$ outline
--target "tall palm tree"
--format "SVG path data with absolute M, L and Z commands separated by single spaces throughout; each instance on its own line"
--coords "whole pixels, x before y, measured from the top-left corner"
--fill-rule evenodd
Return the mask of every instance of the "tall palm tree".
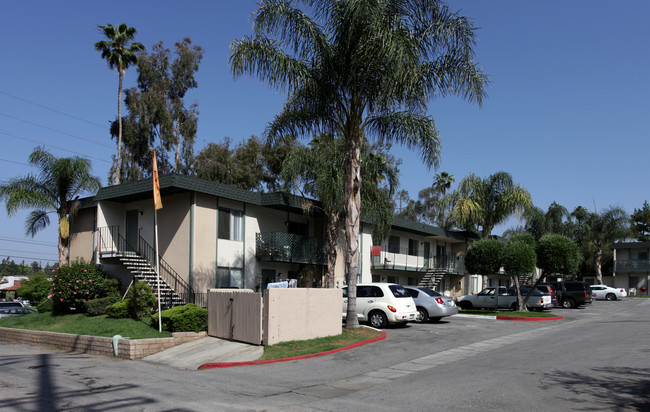
M 505 221 L 515 213 L 525 214 L 532 206 L 532 200 L 528 191 L 523 187 L 515 183 L 508 172 L 498 172 L 484 179 L 472 174 L 468 176 L 461 181 L 457 192 L 458 198 L 454 207 L 454 216 L 458 224 L 463 227 L 472 226 L 480 226 L 482 238 L 489 238 L 495 226 Z
M 119 76 L 118 91 L 118 135 L 116 164 L 114 185 L 120 184 L 121 158 L 122 134 L 122 116 L 121 112 L 122 104 L 122 99 L 123 77 L 127 68 L 137 62 L 137 54 L 145 50 L 144 46 L 141 43 L 133 41 L 136 33 L 136 29 L 128 26 L 123 22 L 116 28 L 110 23 L 105 26 L 98 25 L 98 29 L 105 35 L 108 40 L 98 41 L 94 46 L 96 50 L 101 52 L 102 58 L 106 60 L 110 68 L 117 70 Z
M 629 217 L 625 211 L 619 207 L 610 207 L 599 213 L 590 213 L 586 219 L 587 227 L 587 231 L 586 240 L 592 245 L 594 253 L 594 264 L 596 271 L 598 281 L 602 284 L 602 265 L 604 248 L 606 248 L 615 241 L 623 240 L 630 236 Z
M 41 147 L 36 147 L 29 157 L 30 164 L 41 169 L 38 176 L 30 175 L 23 177 L 14 178 L 0 185 L 0 198 L 6 201 L 7 212 L 10 217 L 14 215 L 18 209 L 34 208 L 25 221 L 26 235 L 34 236 L 38 232 L 50 224 L 49 214 L 54 212 L 57 216 L 59 225 L 58 243 L 59 265 L 65 265 L 67 257 L 69 244 L 69 219 L 76 214 L 79 205 L 78 196 L 85 192 L 94 192 L 100 188 L 101 184 L 98 178 L 91 175 L 91 165 L 89 160 L 80 157 L 66 158 L 57 158 Z
M 335 139 L 329 134 L 324 134 L 310 141 L 309 147 L 299 146 L 289 153 L 282 165 L 282 178 L 289 184 L 289 188 L 307 196 L 316 197 L 320 202 L 319 207 L 326 216 L 326 250 L 328 262 L 327 271 L 327 283 L 330 288 L 334 287 L 334 280 L 340 223 L 344 213 L 344 174 L 345 152 L 344 142 L 339 139 Z M 374 218 L 375 223 L 373 236 L 376 240 L 385 238 L 390 228 L 394 203 L 392 199 L 393 189 L 397 184 L 397 167 L 380 148 L 372 148 L 367 142 L 363 148 L 362 156 L 363 160 L 362 174 L 364 178 L 361 193 L 366 213 Z M 311 202 L 308 206 L 313 207 Z
M 447 191 L 451 188 L 451 184 L 455 182 L 455 177 L 447 172 L 442 172 L 434 175 L 434 181 L 433 188 L 437 190 L 443 197 Z
M 364 139 L 370 137 L 386 142 L 395 141 L 417 150 L 426 166 L 438 166 L 440 151 L 439 135 L 432 117 L 426 114 L 428 100 L 434 97 L 455 93 L 472 102 L 482 103 L 487 77 L 473 60 L 474 28 L 466 18 L 451 12 L 447 5 L 438 0 L 423 0 L 416 2 L 405 2 L 398 0 L 263 0 L 253 15 L 254 36 L 232 41 L 229 59 L 234 76 L 255 75 L 273 87 L 288 91 L 289 97 L 282 110 L 268 126 L 267 135 L 271 141 L 283 135 L 317 135 L 328 131 L 345 141 L 345 204 L 346 262 L 348 290 L 348 328 L 357 328 L 356 305 L 356 286 L 359 264 L 359 231 L 361 203 L 361 150 Z M 313 14 L 313 18 L 294 3 L 303 3 Z

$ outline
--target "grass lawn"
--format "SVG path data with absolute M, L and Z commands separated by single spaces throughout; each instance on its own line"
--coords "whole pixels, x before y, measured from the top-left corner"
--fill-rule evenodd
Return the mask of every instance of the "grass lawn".
M 358 329 L 349 330 L 344 328 L 341 335 L 320 338 L 309 340 L 284 342 L 274 345 L 264 347 L 264 354 L 259 360 L 279 359 L 305 355 L 327 351 L 344 347 L 356 343 L 374 338 L 380 336 L 381 332 L 371 329 L 362 327 Z
M 55 316 L 49 313 L 37 313 L 0 319 L 0 327 L 35 330 L 84 335 L 109 337 L 119 335 L 133 339 L 140 339 L 166 337 L 171 337 L 171 333 L 167 331 L 160 333 L 149 325 L 149 319 L 136 320 L 132 319 L 115 319 L 104 316 L 90 317 L 83 314 L 76 314 L 61 316 Z
M 501 316 L 524 317 L 557 317 L 558 315 L 553 313 L 547 312 L 539 312 L 531 311 L 527 312 L 513 311 L 506 310 L 504 311 L 482 310 L 479 309 L 475 310 L 463 310 L 459 310 L 459 314 L 475 315 L 492 316 Z

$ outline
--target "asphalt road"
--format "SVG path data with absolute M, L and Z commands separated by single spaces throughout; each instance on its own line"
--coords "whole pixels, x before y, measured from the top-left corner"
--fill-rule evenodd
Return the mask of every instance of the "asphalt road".
M 437 324 L 413 325 L 400 329 L 387 329 L 388 338 L 383 341 L 322 357 L 281 363 L 189 372 L 146 361 L 126 361 L 12 344 L 0 344 L 0 409 L 10 411 L 156 411 L 291 410 L 454 411 L 522 410 L 547 411 L 594 410 L 613 411 L 650 411 L 650 299 L 627 299 L 613 302 L 598 301 L 583 309 L 553 309 L 564 321 L 523 322 L 455 317 Z

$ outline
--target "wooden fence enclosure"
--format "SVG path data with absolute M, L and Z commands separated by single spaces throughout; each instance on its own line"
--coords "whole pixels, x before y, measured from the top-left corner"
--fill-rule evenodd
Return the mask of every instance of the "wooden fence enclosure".
M 259 345 L 270 345 L 281 342 L 295 340 L 304 340 L 342 334 L 342 294 L 340 289 L 290 288 L 266 289 L 264 297 L 251 290 L 213 289 L 208 290 L 208 335 L 219 338 L 239 341 Z

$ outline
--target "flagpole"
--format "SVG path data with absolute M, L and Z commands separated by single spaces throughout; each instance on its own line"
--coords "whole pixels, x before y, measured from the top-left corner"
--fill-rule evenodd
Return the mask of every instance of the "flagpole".
M 163 332 L 162 331 L 161 316 L 161 305 L 160 282 L 159 262 L 158 251 L 158 238 L 157 215 L 157 210 L 158 209 L 154 208 L 154 226 L 155 242 L 154 240 L 155 246 L 155 255 L 156 269 L 157 279 L 158 315 L 159 333 Z
M 155 267 L 157 278 L 158 315 L 159 333 L 162 333 L 161 314 L 160 274 L 159 265 L 158 237 L 157 216 L 157 210 L 162 208 L 162 204 L 160 196 L 160 188 L 155 149 L 153 151 L 153 165 L 152 170 L 154 209 L 154 227 L 155 259 Z

